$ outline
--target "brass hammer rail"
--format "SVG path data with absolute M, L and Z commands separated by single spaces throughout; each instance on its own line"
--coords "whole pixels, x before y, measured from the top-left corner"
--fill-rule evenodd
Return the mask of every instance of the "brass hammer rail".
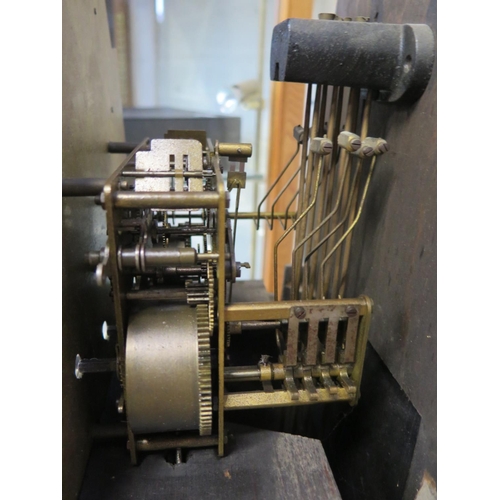
M 224 308 L 224 318 L 226 322 L 281 320 L 290 319 L 290 311 L 296 308 L 304 309 L 313 308 L 329 308 L 344 307 L 347 312 L 347 307 L 355 307 L 360 319 L 356 335 L 354 363 L 350 377 L 355 385 L 355 392 L 343 394 L 339 389 L 338 398 L 348 401 L 352 404 L 356 403 L 360 394 L 360 388 L 372 309 L 372 300 L 368 297 L 362 296 L 354 299 L 339 299 L 317 300 L 240 303 L 228 305 Z M 247 392 L 242 395 L 233 393 L 227 394 L 223 404 L 225 409 L 236 409 L 252 407 L 258 408 L 262 407 L 297 404 L 307 404 L 309 397 L 306 391 L 297 393 L 299 400 L 295 399 L 293 404 L 290 400 L 288 391 L 276 391 L 270 395 L 258 392 L 249 397 Z M 325 402 L 339 400 L 318 389 L 319 401 Z
M 251 392 L 229 393 L 224 396 L 224 410 L 234 410 L 256 408 L 265 408 L 281 406 L 287 406 L 308 405 L 314 403 L 323 403 L 341 401 L 353 401 L 356 397 L 356 392 L 349 393 L 345 388 L 338 388 L 338 392 L 332 396 L 327 389 L 319 388 L 317 390 L 318 399 L 314 401 L 311 400 L 309 394 L 306 390 L 298 389 L 298 400 L 291 400 L 288 391 L 281 390 L 268 393 L 259 391 Z
M 360 316 L 365 315 L 369 312 L 370 300 L 365 297 L 360 297 L 353 299 L 341 299 L 319 300 L 297 301 L 252 302 L 231 304 L 225 307 L 225 321 L 229 322 L 234 321 L 268 320 L 279 319 L 288 319 L 289 315 L 290 309 L 297 306 L 308 307 L 321 306 L 325 307 L 336 306 L 354 306 L 358 307 Z

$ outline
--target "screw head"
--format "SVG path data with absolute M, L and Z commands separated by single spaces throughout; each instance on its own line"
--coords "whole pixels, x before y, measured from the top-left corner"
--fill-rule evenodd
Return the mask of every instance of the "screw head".
M 361 146 L 361 140 L 359 139 L 355 139 L 351 141 L 350 144 L 353 151 L 357 151 Z
M 374 149 L 368 146 L 366 146 L 361 149 L 362 154 L 367 157 L 373 156 L 374 152 Z
M 331 142 L 329 141 L 330 142 L 326 142 L 322 145 L 322 149 L 324 153 L 329 154 L 332 152 L 333 148 L 333 146 Z
M 378 146 L 377 148 L 379 153 L 384 154 L 382 153 L 386 153 L 389 149 L 387 142 L 381 142 Z
M 322 155 L 326 155 L 330 154 L 333 150 L 333 145 L 330 139 L 317 137 L 311 140 L 310 151 L 314 153 Z
M 357 312 L 357 311 L 356 307 L 352 306 L 347 306 L 346 309 L 346 313 L 348 317 L 352 317 L 356 316 Z
M 295 307 L 294 311 L 294 315 L 299 319 L 303 319 L 305 317 L 306 313 L 304 308 L 299 306 L 300 307 Z

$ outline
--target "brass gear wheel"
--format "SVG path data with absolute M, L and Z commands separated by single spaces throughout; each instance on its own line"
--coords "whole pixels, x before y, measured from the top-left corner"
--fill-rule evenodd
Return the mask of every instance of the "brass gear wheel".
M 199 304 L 196 306 L 197 320 L 198 346 L 198 382 L 199 404 L 199 431 L 201 436 L 212 434 L 212 403 L 211 380 L 210 338 L 210 325 L 208 308 L 208 304 Z
M 214 270 L 214 266 L 210 261 L 207 265 L 207 273 L 208 293 L 208 313 L 209 323 L 210 335 L 212 335 L 214 330 L 215 316 L 215 285 Z
M 207 305 L 210 337 L 213 333 L 215 321 L 215 291 L 214 264 L 210 263 L 204 263 L 203 282 L 193 281 L 186 281 L 187 302 L 190 306 L 203 304 Z

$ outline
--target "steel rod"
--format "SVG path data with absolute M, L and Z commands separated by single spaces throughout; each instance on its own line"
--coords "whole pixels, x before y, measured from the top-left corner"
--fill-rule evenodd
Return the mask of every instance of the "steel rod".
M 178 302 L 185 302 L 187 299 L 187 294 L 185 289 L 157 288 L 151 288 L 153 289 L 140 290 L 136 290 L 130 291 L 126 293 L 126 299 L 129 300 L 153 301 L 158 300 L 166 300 Z
M 100 178 L 66 178 L 62 180 L 62 197 L 77 197 L 94 196 L 99 195 L 102 191 L 106 181 L 106 179 Z
M 280 328 L 281 324 L 281 321 L 242 321 L 241 326 L 242 330 L 266 330 Z
M 83 359 L 77 354 L 75 361 L 75 374 L 76 378 L 82 378 L 83 374 L 88 373 L 103 373 L 116 371 L 117 367 L 117 360 L 114 358 L 108 358 L 98 359 L 94 358 L 88 359 Z
M 142 178 L 146 177 L 159 178 L 165 177 L 167 178 L 179 176 L 179 172 L 171 171 L 151 171 L 129 170 L 124 170 L 121 175 L 125 177 Z M 180 174 L 184 177 L 191 178 L 201 178 L 207 176 L 214 176 L 213 172 L 199 171 L 184 171 Z
M 140 144 L 130 142 L 108 142 L 108 152 L 111 153 L 125 154 L 129 154 Z M 149 139 L 148 143 L 140 147 L 137 151 L 150 151 Z
M 227 382 L 248 381 L 260 381 L 260 371 L 258 367 L 246 366 L 248 367 L 226 367 L 224 371 L 224 377 Z
M 290 213 L 282 212 L 278 212 L 274 213 L 268 212 L 260 212 L 260 219 L 266 219 L 271 218 L 278 219 L 283 218 L 292 219 L 296 217 L 296 212 L 288 212 Z M 259 217 L 259 214 L 256 212 L 242 212 L 238 214 L 238 219 L 255 219 Z M 229 219 L 234 219 L 236 214 L 231 212 L 227 214 Z
M 237 367 L 226 367 L 224 371 L 226 382 L 243 382 L 262 381 L 261 371 L 259 366 L 239 366 Z M 338 377 L 343 370 L 350 375 L 355 367 L 351 364 L 330 364 L 324 365 L 307 366 L 311 371 L 312 377 L 320 378 L 322 368 L 326 368 L 330 376 L 334 377 Z M 266 365 L 271 368 L 272 380 L 285 380 L 285 371 L 282 364 L 272 364 Z M 300 379 L 304 378 L 304 372 L 305 366 L 297 365 L 292 372 L 295 379 Z
M 114 205 L 118 208 L 132 208 L 181 209 L 214 208 L 218 208 L 219 198 L 219 193 L 212 191 L 204 192 L 136 192 L 132 193 L 128 192 L 116 192 L 114 199 Z

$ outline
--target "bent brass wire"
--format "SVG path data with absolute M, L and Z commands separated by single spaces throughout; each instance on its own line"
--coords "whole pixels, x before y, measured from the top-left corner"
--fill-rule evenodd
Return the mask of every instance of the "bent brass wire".
M 324 285 L 324 269 L 327 262 L 332 256 L 336 251 L 345 239 L 351 232 L 357 223 L 361 215 L 365 200 L 368 188 L 371 181 L 372 176 L 376 162 L 377 156 L 374 156 L 371 163 L 369 172 L 364 188 L 360 204 L 356 216 L 354 220 L 348 229 L 332 249 L 323 260 L 321 264 L 320 272 L 320 276 L 321 298 L 325 300 Z
M 352 87 L 349 92 L 345 125 L 344 130 L 356 131 L 358 123 L 358 114 L 360 95 L 360 90 Z M 338 222 L 338 219 L 345 209 L 350 184 L 349 180 L 344 187 L 344 189 L 341 195 L 341 208 L 339 214 L 331 219 L 328 228 L 329 232 Z M 326 281 L 330 284 L 332 271 L 336 266 L 339 257 L 338 253 L 335 258 L 335 265 L 328 268 L 326 275 Z M 342 149 L 340 153 L 340 169 L 343 165 L 343 159 L 349 154 L 346 150 Z M 319 274 L 320 261 L 318 261 L 315 270 L 315 282 L 319 283 L 316 278 Z M 332 239 L 326 245 L 325 249 L 331 248 L 334 243 Z
M 290 233 L 304 218 L 315 205 L 319 186 L 319 183 L 324 162 L 324 157 L 320 155 L 320 160 L 318 165 L 316 178 L 314 192 L 312 201 L 302 214 L 298 217 L 289 229 L 279 238 L 274 247 L 274 300 L 278 300 L 278 253 L 277 255 L 278 248 L 281 243 Z
M 302 150 L 301 161 L 301 168 L 299 181 L 297 209 L 297 214 L 302 213 L 306 204 L 307 200 L 304 200 L 304 191 L 303 187 L 306 183 L 306 172 L 308 160 L 308 154 L 309 132 L 311 108 L 312 84 L 308 84 L 305 108 L 304 125 L 304 130 Z M 305 228 L 303 224 L 300 224 L 297 230 L 297 237 L 300 241 L 304 235 Z
M 317 227 L 307 236 L 295 246 L 292 252 L 292 263 L 296 258 L 296 254 L 299 249 L 315 234 L 320 231 L 323 226 L 328 223 L 331 218 L 336 214 L 340 205 L 340 199 L 341 201 L 340 193 L 342 192 L 347 173 L 351 159 L 350 155 L 347 159 L 347 164 L 342 176 L 339 192 L 335 206 L 333 210 L 321 223 L 318 227 Z M 291 298 L 295 299 L 297 298 L 300 279 L 300 276 L 296 276 L 294 267 L 292 264 L 292 276 L 291 280 L 292 284 Z M 315 246 L 313 252 L 319 247 Z M 323 239 L 322 242 L 326 241 L 326 239 Z
M 294 218 L 293 216 L 289 214 L 289 211 L 292 205 L 299 194 L 299 191 L 296 191 L 286 208 L 285 215 L 284 230 L 288 229 L 287 228 L 287 224 L 289 219 Z M 298 213 L 295 213 L 295 217 L 297 214 Z
M 300 167 L 299 167 L 292 176 L 280 192 L 275 200 L 272 205 L 271 210 L 271 226 L 270 228 L 272 231 L 273 227 L 272 222 L 274 219 L 274 214 L 275 206 L 278 201 L 281 197 L 287 190 L 288 188 L 295 178 L 300 171 Z M 283 228 L 286 230 L 286 224 L 287 218 L 285 219 L 285 223 L 284 225 L 278 217 Z M 292 203 L 298 193 L 298 191 L 296 191 L 296 192 L 293 198 L 292 199 Z M 291 203 L 287 206 L 287 210 L 290 207 Z
M 327 175 L 324 174 L 322 181 L 322 187 L 319 192 L 318 196 L 318 200 L 313 212 L 308 215 L 306 225 L 306 234 L 310 233 L 314 227 L 322 211 L 326 194 L 327 180 L 326 182 Z M 328 108 L 331 109 L 331 101 L 333 97 L 333 91 L 329 96 L 328 85 L 324 84 L 321 89 L 321 98 L 318 122 L 317 135 L 324 137 L 325 131 L 325 115 L 327 104 L 328 102 Z M 306 241 L 305 250 L 314 243 L 314 238 L 313 241 L 307 242 Z M 326 164 L 328 168 L 330 164 L 331 158 L 331 154 Z M 328 175 L 330 169 L 326 168 L 325 170 Z M 334 151 L 332 143 L 332 155 Z
M 311 249 L 304 259 L 304 285 L 303 289 L 305 293 L 305 298 L 309 297 L 308 261 L 334 234 L 343 226 L 349 214 L 349 209 L 353 202 L 355 190 L 359 177 L 361 162 L 359 162 L 355 171 L 353 182 L 350 188 L 344 215 L 334 228 Z
M 352 238 L 352 233 L 345 239 L 344 250 L 342 253 L 342 261 L 339 266 L 340 270 L 337 270 L 335 278 L 335 292 L 343 296 L 345 291 L 346 279 L 348 268 Z M 365 140 L 368 135 L 368 130 L 372 99 L 372 91 L 368 89 L 365 105 L 364 105 L 360 137 L 362 141 Z M 355 207 L 352 207 L 348 219 L 348 224 L 350 224 L 354 217 Z M 355 200 L 358 196 L 357 190 L 355 194 Z
M 299 151 L 301 143 L 297 142 L 297 147 L 294 153 L 282 171 L 275 180 L 270 187 L 267 192 L 262 199 L 258 206 L 257 211 L 258 214 L 256 223 L 257 225 L 257 231 L 260 226 L 260 220 L 261 208 L 263 204 L 277 184 L 286 172 L 296 157 Z M 294 175 L 288 182 L 286 185 L 286 189 L 288 187 L 293 179 L 297 174 L 298 170 Z M 273 219 L 271 219 L 270 225 L 270 229 L 273 230 Z M 283 189 L 278 196 L 278 198 L 280 197 L 283 191 Z M 273 202 L 273 208 L 276 201 L 276 199 L 274 204 Z

